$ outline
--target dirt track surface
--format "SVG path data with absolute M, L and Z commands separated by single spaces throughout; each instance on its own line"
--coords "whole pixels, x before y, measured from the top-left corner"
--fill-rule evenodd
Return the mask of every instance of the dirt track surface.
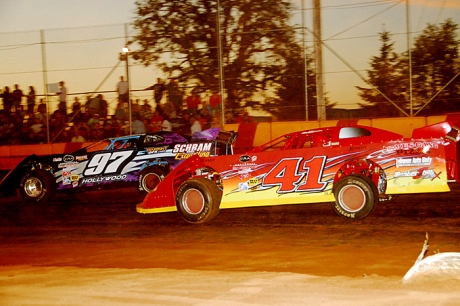
M 176 213 L 142 215 L 135 212 L 135 204 L 143 199 L 130 190 L 89 192 L 75 196 L 59 195 L 53 203 L 41 206 L 25 205 L 21 200 L 14 198 L 1 199 L 0 212 L 0 303 L 4 305 L 271 305 L 411 305 L 460 305 L 460 284 L 459 280 L 437 279 L 422 280 L 409 285 L 401 285 L 401 279 L 419 255 L 427 231 L 430 238 L 429 256 L 435 252 L 460 252 L 460 213 L 458 201 L 460 189 L 455 188 L 452 193 L 400 196 L 391 202 L 381 203 L 369 217 L 360 221 L 350 222 L 336 216 L 328 204 L 315 204 L 224 210 L 211 223 L 200 225 L 188 224 Z

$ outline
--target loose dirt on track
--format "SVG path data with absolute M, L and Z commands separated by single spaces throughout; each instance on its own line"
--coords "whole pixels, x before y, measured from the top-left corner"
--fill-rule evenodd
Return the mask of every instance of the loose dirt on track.
M 460 280 L 433 277 L 418 279 L 409 284 L 402 284 L 401 279 L 414 263 L 421 250 L 427 231 L 430 237 L 430 246 L 427 256 L 437 252 L 460 252 L 460 213 L 458 201 L 460 190 L 456 188 L 452 193 L 400 196 L 388 203 L 381 203 L 369 217 L 361 221 L 349 222 L 334 214 L 329 204 L 315 204 L 224 210 L 210 223 L 199 225 L 188 224 L 176 213 L 143 215 L 135 212 L 135 204 L 143 200 L 137 193 L 127 190 L 89 192 L 76 195 L 60 195 L 50 204 L 38 206 L 29 205 L 16 198 L 0 199 L 0 304 L 5 305 L 390 305 L 460 305 Z

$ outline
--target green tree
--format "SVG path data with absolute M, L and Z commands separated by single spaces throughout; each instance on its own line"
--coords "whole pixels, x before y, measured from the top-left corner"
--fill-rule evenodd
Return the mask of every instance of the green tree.
M 399 59 L 398 54 L 394 52 L 394 42 L 391 42 L 391 36 L 389 32 L 385 31 L 380 33 L 380 40 L 382 43 L 379 56 L 372 56 L 370 63 L 371 69 L 367 70 L 367 82 L 374 86 L 370 88 L 356 86 L 359 91 L 359 95 L 366 103 L 359 103 L 360 107 L 367 110 L 368 114 L 374 117 L 390 117 L 399 116 L 400 112 L 394 104 L 404 110 L 407 106 L 406 93 L 406 88 L 408 87 L 409 79 L 405 80 L 401 72 L 401 63 Z
M 299 62 L 292 64 L 289 51 L 294 47 L 294 32 L 288 23 L 291 6 L 290 1 L 280 0 L 261 0 L 257 1 L 241 0 L 221 0 L 221 17 L 222 49 L 225 85 L 228 96 L 227 108 L 238 108 L 243 101 L 251 101 L 255 93 L 266 92 L 274 89 L 275 94 L 282 94 L 282 77 L 291 67 L 300 66 Z M 140 0 L 136 2 L 137 7 L 134 25 L 138 32 L 133 41 L 141 47 L 133 53 L 135 58 L 145 65 L 155 64 L 169 76 L 177 77 L 181 81 L 204 90 L 219 87 L 218 37 L 216 29 L 217 5 L 216 0 Z M 281 99 L 273 99 L 269 102 L 281 103 Z M 295 90 L 300 93 L 304 91 L 302 87 Z M 290 111 L 279 105 L 281 110 Z
M 459 42 L 456 32 L 459 26 L 449 19 L 439 25 L 428 24 L 427 28 L 415 39 L 414 46 L 412 50 L 413 98 L 417 103 L 415 106 L 419 108 L 427 104 L 419 114 L 439 114 L 456 111 L 460 111 L 460 76 L 454 77 L 460 72 L 459 51 Z M 449 82 L 451 83 L 443 89 Z

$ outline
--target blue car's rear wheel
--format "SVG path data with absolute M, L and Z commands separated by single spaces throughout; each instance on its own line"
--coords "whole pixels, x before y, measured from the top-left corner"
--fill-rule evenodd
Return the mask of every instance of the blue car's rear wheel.
M 139 176 L 139 191 L 142 193 L 146 194 L 154 190 L 163 179 L 164 179 L 165 175 L 165 171 L 159 167 L 152 167 L 142 170 Z
M 44 170 L 38 169 L 28 171 L 22 178 L 19 186 L 21 195 L 26 201 L 31 202 L 45 202 L 52 199 L 55 193 L 55 180 L 51 173 Z

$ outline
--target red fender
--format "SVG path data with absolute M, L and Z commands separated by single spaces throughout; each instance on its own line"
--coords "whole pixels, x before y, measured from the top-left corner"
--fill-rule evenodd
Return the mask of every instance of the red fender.
M 386 179 L 385 174 L 382 168 L 376 163 L 370 160 L 366 159 L 354 159 L 349 161 L 341 167 L 334 177 L 334 185 L 342 178 L 346 176 L 359 174 L 369 178 L 374 182 L 379 194 L 384 194 L 386 190 Z
M 162 182 L 160 182 L 155 190 L 147 194 L 142 203 L 138 204 L 136 207 L 136 211 L 140 213 L 149 213 L 170 211 L 174 211 L 176 207 L 176 191 L 183 182 L 191 177 L 195 170 L 202 164 L 198 155 L 194 155 L 184 161 L 166 176 Z

